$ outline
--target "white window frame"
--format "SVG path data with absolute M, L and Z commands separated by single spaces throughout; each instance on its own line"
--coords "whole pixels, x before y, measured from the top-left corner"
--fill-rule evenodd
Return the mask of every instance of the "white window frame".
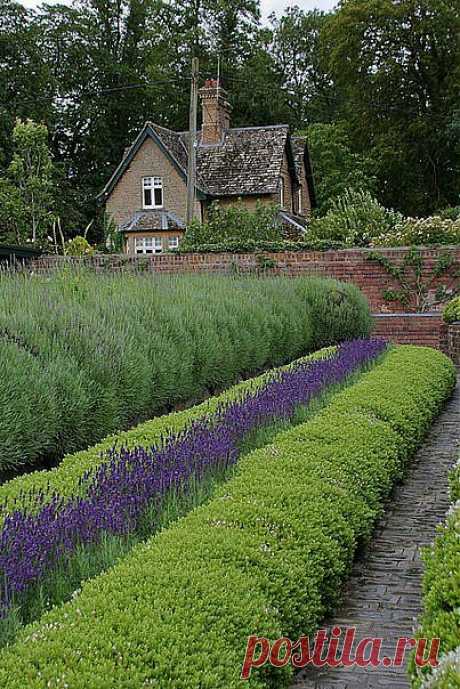
M 301 215 L 302 213 L 302 186 L 300 186 L 298 190 L 298 214 Z
M 161 237 L 145 236 L 138 236 L 134 238 L 134 252 L 136 255 L 149 254 L 158 254 L 162 253 L 163 249 L 162 241 Z
M 168 239 L 168 249 L 174 249 L 178 248 L 179 244 L 179 236 L 175 235 L 177 236 L 169 236 Z
M 284 208 L 285 186 L 284 188 L 285 181 L 284 183 L 284 178 L 282 175 L 280 178 L 280 204 L 281 208 Z
M 163 182 L 162 178 L 153 176 L 142 177 L 142 203 L 144 209 L 152 209 L 163 208 L 164 203 Z M 161 203 L 156 203 L 155 194 L 156 190 L 160 190 L 161 194 Z M 146 191 L 150 191 L 151 199 L 151 203 L 146 203 Z

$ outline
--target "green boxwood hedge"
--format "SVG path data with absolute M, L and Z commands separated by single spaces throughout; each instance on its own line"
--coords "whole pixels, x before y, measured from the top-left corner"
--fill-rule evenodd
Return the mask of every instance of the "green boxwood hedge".
M 416 667 L 412 657 L 410 668 L 413 689 L 460 689 L 460 459 L 450 476 L 452 505 L 445 523 L 439 527 L 439 533 L 432 547 L 425 549 L 423 556 L 425 567 L 423 586 L 423 604 L 424 610 L 417 636 L 426 639 L 440 638 L 439 668 L 431 672 Z
M 56 689 L 60 687 L 110 689 L 157 687 L 164 689 L 221 689 L 282 687 L 290 683 L 290 668 L 260 668 L 246 683 L 239 678 L 248 635 L 256 634 L 270 638 L 312 633 L 335 604 L 359 542 L 368 538 L 386 496 L 453 387 L 456 375 L 452 363 L 436 350 L 406 346 L 391 350 L 381 363 L 340 394 L 310 421 L 278 434 L 271 445 L 254 451 L 239 463 L 234 478 L 221 487 L 213 499 L 139 547 L 109 572 L 84 584 L 81 593 L 71 602 L 51 611 L 21 633 L 17 642 L 0 654 L 0 686 L 9 689 Z

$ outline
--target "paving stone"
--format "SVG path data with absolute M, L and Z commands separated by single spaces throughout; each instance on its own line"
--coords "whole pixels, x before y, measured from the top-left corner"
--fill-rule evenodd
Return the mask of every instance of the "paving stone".
M 360 639 L 370 636 L 383 637 L 382 654 L 393 655 L 398 637 L 412 637 L 421 609 L 421 581 L 424 569 L 420 557 L 420 547 L 432 543 L 437 524 L 442 521 L 449 506 L 447 477 L 450 469 L 457 459 L 460 441 L 460 387 L 458 383 L 454 395 L 433 426 L 424 444 L 412 462 L 402 484 L 396 487 L 367 550 L 354 564 L 351 576 L 344 589 L 343 603 L 335 618 L 326 622 L 323 628 L 356 626 L 357 630 L 355 645 Z M 291 689 L 410 689 L 405 663 L 400 667 L 352 668 L 305 668 L 296 675 Z

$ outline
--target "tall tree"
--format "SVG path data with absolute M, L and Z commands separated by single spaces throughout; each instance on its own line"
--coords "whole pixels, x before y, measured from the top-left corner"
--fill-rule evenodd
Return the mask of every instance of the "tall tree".
M 317 213 L 322 215 L 331 208 L 337 197 L 342 195 L 349 189 L 365 191 L 375 193 L 377 189 L 377 179 L 378 163 L 368 154 L 353 152 L 346 125 L 340 121 L 333 123 L 318 123 L 311 125 L 303 132 L 307 137 L 311 157 L 313 161 L 316 195 L 318 204 Z
M 53 84 L 49 66 L 40 49 L 40 37 L 34 13 L 25 9 L 22 5 L 11 0 L 0 0 L 0 169 L 8 164 L 12 154 L 12 133 L 16 118 L 32 117 L 37 120 L 45 119 L 48 115 L 52 104 Z
M 48 146 L 48 131 L 46 126 L 37 124 L 30 120 L 23 122 L 18 120 L 13 132 L 14 154 L 5 177 L 0 179 L 0 223 L 9 230 L 9 235 L 18 243 L 31 242 L 35 244 L 46 244 L 47 236 L 54 218 L 53 214 L 55 182 L 55 171 Z
M 328 122 L 333 119 L 337 109 L 337 94 L 329 72 L 326 58 L 327 52 L 323 30 L 331 16 L 319 11 L 303 11 L 297 7 L 287 8 L 285 15 L 278 19 L 275 15 L 271 15 L 272 33 L 271 52 L 279 71 L 283 76 L 283 93 L 291 113 L 291 120 L 294 127 L 301 128 L 313 122 Z
M 326 28 L 327 38 L 332 47 L 330 61 L 331 71 L 347 99 L 342 115 L 349 125 L 349 131 L 355 146 L 361 151 L 372 150 L 381 163 L 379 175 L 380 196 L 385 203 L 411 214 L 425 214 L 445 205 L 458 202 L 460 175 L 458 147 L 458 130 L 455 126 L 455 113 L 458 109 L 458 95 L 460 88 L 460 0 L 344 0 L 335 16 Z

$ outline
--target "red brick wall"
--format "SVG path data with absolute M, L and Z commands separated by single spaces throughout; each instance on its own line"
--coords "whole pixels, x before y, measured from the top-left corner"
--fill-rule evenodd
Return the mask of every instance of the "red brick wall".
M 443 323 L 441 314 L 435 313 L 430 313 L 416 314 L 412 313 L 410 314 L 373 314 L 374 326 L 373 335 L 379 338 L 388 340 L 394 343 L 401 344 L 412 344 L 437 348 L 447 353 L 447 326 Z
M 448 352 L 450 356 L 456 365 L 460 367 L 460 322 L 456 322 L 449 325 L 447 334 L 448 346 Z

